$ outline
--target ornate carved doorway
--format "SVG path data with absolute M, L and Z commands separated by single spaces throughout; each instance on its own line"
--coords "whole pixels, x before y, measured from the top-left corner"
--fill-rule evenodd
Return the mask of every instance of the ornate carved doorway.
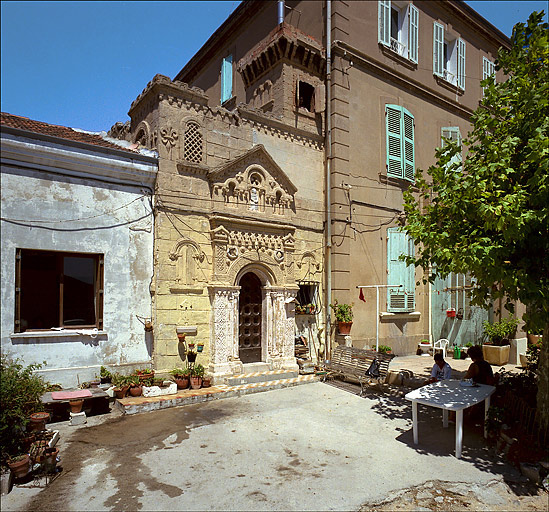
M 253 272 L 248 272 L 241 277 L 239 284 L 241 288 L 239 302 L 239 357 L 242 363 L 249 363 L 261 361 L 261 340 L 262 304 L 262 292 L 260 279 Z

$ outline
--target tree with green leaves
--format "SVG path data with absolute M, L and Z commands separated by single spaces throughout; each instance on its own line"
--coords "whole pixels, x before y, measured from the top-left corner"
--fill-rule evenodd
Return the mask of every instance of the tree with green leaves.
M 519 301 L 526 305 L 525 328 L 531 332 L 544 332 L 538 372 L 538 407 L 545 422 L 549 424 L 549 138 L 549 66 L 548 25 L 542 22 L 544 12 L 530 14 L 527 24 L 517 23 L 513 30 L 510 49 L 500 48 L 496 63 L 496 70 L 502 70 L 507 78 L 502 82 L 496 82 L 493 76 L 481 82 L 485 92 L 479 107 L 472 116 L 472 131 L 463 142 L 468 152 L 463 160 L 459 156 L 461 149 L 457 143 L 449 141 L 436 151 L 436 163 L 427 170 L 427 177 L 419 169 L 416 178 L 417 192 L 410 191 L 405 194 L 406 230 L 416 243 L 416 256 L 407 258 L 408 263 L 420 266 L 426 271 L 434 266 L 438 275 L 444 277 L 451 272 L 472 274 L 476 283 L 471 296 L 473 304 L 489 307 L 491 302 L 502 298 L 508 311 L 514 311 L 514 302 Z

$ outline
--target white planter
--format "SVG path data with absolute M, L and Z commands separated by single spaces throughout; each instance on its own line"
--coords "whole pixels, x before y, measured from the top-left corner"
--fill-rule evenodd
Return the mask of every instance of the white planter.
M 502 366 L 508 363 L 510 350 L 510 345 L 499 346 L 489 345 L 482 345 L 484 358 L 487 362 L 493 365 Z

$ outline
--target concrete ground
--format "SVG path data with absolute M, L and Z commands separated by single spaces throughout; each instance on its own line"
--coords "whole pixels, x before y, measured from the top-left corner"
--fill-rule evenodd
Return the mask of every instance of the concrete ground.
M 420 445 L 413 445 L 410 405 L 403 397 L 404 389 L 369 390 L 364 398 L 357 397 L 359 387 L 349 383 L 335 382 L 331 384 L 316 383 L 129 416 L 111 415 L 89 418 L 88 426 L 70 427 L 66 422 L 50 426 L 61 430 L 60 453 L 63 470 L 46 488 L 18 487 L 2 499 L 2 510 L 350 510 L 369 509 L 392 510 L 546 510 L 547 495 L 539 495 L 512 467 L 495 457 L 482 438 L 481 427 L 465 425 L 463 459 L 454 458 L 454 428 L 443 429 L 440 411 L 420 406 Z

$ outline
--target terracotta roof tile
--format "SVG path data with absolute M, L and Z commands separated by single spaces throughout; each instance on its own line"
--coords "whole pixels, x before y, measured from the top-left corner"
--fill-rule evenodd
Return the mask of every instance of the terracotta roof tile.
M 68 127 L 50 124 L 11 114 L 2 112 L 0 122 L 1 126 L 6 126 L 19 129 L 69 140 L 117 150 L 127 151 L 131 153 L 139 153 L 133 149 L 123 147 L 105 140 L 100 135 L 80 132 Z

